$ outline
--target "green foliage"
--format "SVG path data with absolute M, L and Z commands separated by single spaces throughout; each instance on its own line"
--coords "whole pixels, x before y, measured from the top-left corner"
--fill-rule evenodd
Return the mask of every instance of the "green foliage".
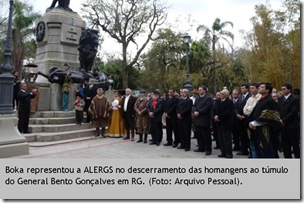
M 299 22 L 300 14 L 300 6 L 299 1 L 290 0 L 283 3 L 283 10 L 273 11 L 268 5 L 258 5 L 255 7 L 257 15 L 252 18 L 253 27 L 253 31 L 246 34 L 247 46 L 247 56 L 244 61 L 246 67 L 248 67 L 249 78 L 253 81 L 264 81 L 271 82 L 276 88 L 280 87 L 282 83 L 288 82 L 299 88 L 300 84 L 300 33 Z

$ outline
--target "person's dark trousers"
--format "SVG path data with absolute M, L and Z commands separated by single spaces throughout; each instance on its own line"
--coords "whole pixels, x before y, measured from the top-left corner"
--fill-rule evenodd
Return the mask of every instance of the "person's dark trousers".
M 297 129 L 283 127 L 282 138 L 282 145 L 285 159 L 286 158 L 292 158 L 292 151 L 293 151 L 295 159 L 296 158 L 300 158 L 300 149 L 299 145 L 300 145 L 297 133 Z M 292 147 L 292 150 L 291 149 Z
M 166 139 L 168 144 L 172 144 L 173 142 L 173 132 L 172 134 L 173 130 L 173 125 L 171 121 L 173 119 L 169 118 L 166 118 L 166 131 L 167 139 Z
M 236 119 L 234 119 L 233 122 L 232 130 L 233 140 L 234 147 L 233 149 L 237 151 L 239 151 L 241 149 L 240 144 L 240 140 L 239 125 L 239 121 Z
M 86 110 L 86 122 L 89 123 L 91 122 L 91 116 L 89 110 Z
M 152 133 L 152 142 L 156 142 L 154 143 L 159 144 L 162 140 L 163 135 L 162 128 L 162 122 L 160 121 L 155 120 L 157 119 L 151 119 L 152 128 L 151 131 L 152 129 L 151 135 Z
M 249 141 L 247 129 L 248 125 L 248 122 L 244 119 L 240 121 L 239 120 L 238 127 L 239 125 L 238 129 L 240 134 L 241 142 L 241 151 L 246 154 L 249 154 L 248 150 L 249 148 Z
M 196 126 L 197 134 L 197 140 L 198 142 L 199 150 L 211 152 L 212 150 L 211 145 L 212 147 L 212 143 L 210 129 L 206 127 L 200 127 Z
M 30 132 L 28 130 L 29 120 L 30 114 L 30 110 L 26 111 L 19 110 L 18 113 L 19 120 L 18 121 L 18 129 L 20 133 L 26 133 Z
M 213 136 L 214 140 L 216 143 L 216 147 L 219 147 L 220 146 L 219 141 L 218 128 L 218 124 L 217 123 L 213 121 L 212 123 L 213 129 Z
M 172 143 L 175 145 L 178 145 L 180 142 L 179 128 L 177 119 L 167 118 L 166 119 L 166 128 L 167 138 L 167 142 Z M 173 142 L 172 130 L 174 134 L 174 140 Z M 167 125 L 169 125 L 169 129 L 167 129 Z M 168 137 L 168 132 L 169 133 L 169 138 Z M 170 128 L 171 128 L 171 131 L 170 131 Z
M 17 110 L 18 108 L 18 104 L 19 102 L 17 98 L 17 94 L 14 93 L 13 96 L 13 109 L 15 109 L 15 105 Z
M 191 145 L 191 122 L 190 122 L 186 120 L 181 120 L 179 123 L 180 127 L 180 131 L 181 135 L 180 133 L 181 141 L 181 147 L 185 148 L 186 149 L 190 149 Z
M 222 155 L 223 155 L 228 158 L 232 158 L 233 157 L 232 150 L 232 141 L 231 130 L 223 129 L 220 126 L 218 130 L 219 134 L 219 139 L 220 147 Z
M 81 124 L 83 119 L 83 111 L 76 110 L 76 122 L 77 124 Z

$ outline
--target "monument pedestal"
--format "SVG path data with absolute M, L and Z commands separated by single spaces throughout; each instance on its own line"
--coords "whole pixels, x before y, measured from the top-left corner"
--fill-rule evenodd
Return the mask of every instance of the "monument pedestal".
M 80 36 L 85 28 L 85 23 L 77 13 L 68 11 L 61 9 L 55 8 L 45 13 L 45 14 L 35 22 L 37 26 L 36 31 L 37 45 L 36 58 L 35 62 L 38 66 L 38 71 L 48 74 L 50 69 L 54 66 L 58 66 L 61 70 L 66 71 L 67 67 L 64 66 L 64 63 L 68 63 L 72 68 L 66 72 L 71 70 L 75 71 L 79 69 L 78 49 Z M 44 99 L 40 99 L 38 106 L 38 110 L 55 111 L 61 110 L 61 85 L 55 84 L 50 84 L 47 79 L 39 75 L 36 80 L 37 86 L 42 87 L 41 96 L 46 98 Z M 74 100 L 74 96 L 72 88 L 70 97 L 73 97 L 70 101 Z M 49 105 L 45 105 L 44 100 L 49 99 Z
M 15 115 L 0 115 L 0 158 L 6 158 L 16 156 L 26 155 L 29 154 L 29 146 L 25 139 L 19 132 L 16 126 L 17 122 L 17 119 Z

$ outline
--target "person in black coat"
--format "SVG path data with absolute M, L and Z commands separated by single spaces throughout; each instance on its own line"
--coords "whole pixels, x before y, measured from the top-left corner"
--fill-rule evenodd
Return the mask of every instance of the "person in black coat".
M 86 111 L 86 122 L 89 123 L 91 122 L 91 116 L 89 112 L 89 108 L 92 100 L 97 94 L 97 88 L 94 84 L 94 79 L 92 78 L 90 79 L 89 80 L 89 84 L 85 86 L 84 93 L 84 100 L 85 102 L 84 111 Z
M 195 101 L 194 105 L 192 109 L 193 115 L 193 123 L 197 132 L 197 136 L 198 148 L 195 152 L 202 152 L 206 151 L 207 156 L 211 154 L 212 150 L 212 144 L 210 128 L 211 124 L 211 114 L 213 106 L 213 101 L 211 97 L 207 94 L 207 87 L 203 86 L 199 86 L 199 96 Z
M 260 99 L 255 106 L 249 118 L 249 127 L 251 131 L 251 135 L 250 136 L 253 142 L 256 154 L 251 157 L 262 158 L 279 158 L 278 153 L 278 148 L 280 145 L 281 124 L 280 120 L 280 116 L 278 110 L 278 106 L 276 102 L 272 99 L 271 94 L 273 88 L 270 83 L 261 83 L 259 87 L 258 92 L 262 95 Z
M 152 136 L 152 143 L 151 141 L 150 145 L 156 144 L 158 147 L 162 141 L 163 136 L 162 123 L 162 116 L 164 112 L 164 101 L 161 97 L 160 99 L 160 94 L 159 90 L 155 90 L 154 93 L 153 97 L 149 102 L 148 109 L 150 120 L 150 124 L 151 124 L 150 128 L 150 132 Z
M 183 89 L 182 92 L 181 97 L 179 100 L 176 110 L 178 121 L 178 123 L 180 130 L 181 145 L 177 148 L 180 149 L 185 149 L 185 151 L 189 151 L 191 146 L 191 125 L 192 121 L 191 114 L 193 103 L 189 96 L 189 90 L 185 89 Z
M 228 98 L 229 94 L 228 90 L 225 89 L 221 91 L 221 99 L 216 107 L 215 112 L 214 118 L 215 122 L 218 122 L 219 143 L 220 144 L 221 154 L 217 156 L 220 157 L 233 158 L 232 149 L 232 131 L 233 111 L 233 102 Z
M 173 145 L 173 147 L 177 147 L 177 146 L 180 142 L 179 132 L 178 127 L 176 111 L 177 105 L 179 100 L 174 94 L 174 90 L 172 87 L 168 92 L 168 97 L 165 101 L 164 106 L 164 113 L 166 120 L 166 127 L 167 143 L 164 144 L 164 146 L 169 146 Z M 174 143 L 173 140 L 172 131 L 174 134 Z
M 18 129 L 20 133 L 29 133 L 28 129 L 30 113 L 31 105 L 31 98 L 34 98 L 35 96 L 36 89 L 32 89 L 32 92 L 28 92 L 27 89 L 28 88 L 26 84 L 25 83 L 21 83 L 19 92 L 17 94 L 17 98 L 19 102 L 18 113 L 18 119 L 19 117 L 18 124 Z
M 300 146 L 299 140 L 297 134 L 297 125 L 298 113 L 300 110 L 300 104 L 298 99 L 292 94 L 291 95 L 292 89 L 292 85 L 287 83 L 283 84 L 281 89 L 283 94 L 281 98 L 279 99 L 278 104 L 280 117 L 282 121 L 283 128 L 282 135 L 282 145 L 285 159 L 286 158 L 292 158 L 292 150 L 294 154 L 295 159 L 296 158 L 300 158 L 300 149 L 299 144 Z
M 122 117 L 123 116 L 125 127 L 126 132 L 126 136 L 123 138 L 124 140 L 129 139 L 132 141 L 134 141 L 135 132 L 136 126 L 136 122 L 135 120 L 136 116 L 136 112 L 134 108 L 135 104 L 137 99 L 131 94 L 132 92 L 130 88 L 126 88 L 125 91 L 125 96 L 123 96 L 122 101 L 122 105 L 123 105 L 121 109 L 120 108 Z M 130 133 L 131 131 L 131 135 L 130 137 Z
M 249 92 L 249 85 L 247 84 L 242 84 L 241 87 L 241 94 L 239 98 L 238 99 L 238 112 L 236 116 L 238 120 L 238 124 L 239 132 L 241 143 L 241 150 L 236 154 L 239 155 L 249 155 L 249 140 L 247 131 L 248 125 L 247 117 L 245 116 L 243 112 L 244 106 L 245 106 L 247 101 L 251 96 L 251 95 Z
M 238 153 L 241 149 L 240 140 L 241 134 L 240 136 L 239 124 L 240 122 L 237 116 L 238 115 L 240 102 L 238 102 L 240 98 L 239 95 L 239 89 L 234 89 L 232 93 L 232 99 L 234 107 L 233 112 L 233 123 L 232 130 L 233 140 L 234 148 L 233 146 L 233 151 L 238 151 Z M 246 127 L 247 129 L 247 126 Z

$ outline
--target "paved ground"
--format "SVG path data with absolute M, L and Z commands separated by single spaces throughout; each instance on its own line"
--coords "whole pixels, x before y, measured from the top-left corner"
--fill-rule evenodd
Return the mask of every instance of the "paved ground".
M 136 159 L 155 158 L 215 158 L 220 159 L 217 157 L 220 153 L 220 149 L 213 150 L 211 155 L 207 156 L 202 152 L 193 152 L 193 150 L 197 148 L 196 146 L 197 142 L 196 139 L 191 139 L 191 150 L 187 152 L 182 149 L 173 148 L 170 146 L 162 146 L 165 142 L 165 132 L 163 141 L 160 146 L 152 145 L 140 143 L 136 143 L 138 136 L 136 136 L 136 140 L 133 142 L 129 140 L 124 140 L 121 138 L 98 138 L 92 137 L 79 139 L 67 142 L 68 141 L 62 141 L 55 143 L 30 143 L 30 155 L 15 157 L 16 158 L 132 158 Z M 234 152 L 234 158 L 247 158 L 247 156 L 239 156 L 235 154 L 237 152 Z M 213 147 L 215 146 L 215 142 L 213 142 Z

